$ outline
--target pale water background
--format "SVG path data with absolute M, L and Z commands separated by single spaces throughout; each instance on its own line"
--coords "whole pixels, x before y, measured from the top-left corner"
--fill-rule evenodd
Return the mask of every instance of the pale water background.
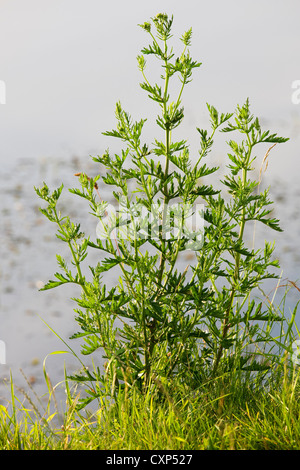
M 73 173 L 81 171 L 95 175 L 99 169 L 89 156 L 100 154 L 109 146 L 116 152 L 115 143 L 100 133 L 115 126 L 114 107 L 117 100 L 137 119 L 150 117 L 145 129 L 145 141 L 152 142 L 156 108 L 137 85 L 141 79 L 136 64 L 136 56 L 144 45 L 148 45 L 148 36 L 136 26 L 162 10 L 174 15 L 174 33 L 182 33 L 192 25 L 194 33 L 191 52 L 194 59 L 202 62 L 184 96 L 185 124 L 174 138 L 187 138 L 195 155 L 198 148 L 196 127 L 208 127 L 205 101 L 224 111 L 231 111 L 249 96 L 252 110 L 266 128 L 291 139 L 288 143 L 274 148 L 270 154 L 268 167 L 263 176 L 263 186 L 271 186 L 270 196 L 275 202 L 274 215 L 280 219 L 284 232 L 280 234 L 257 227 L 256 240 L 276 239 L 276 253 L 283 271 L 282 285 L 300 279 L 300 220 L 299 216 L 300 106 L 292 102 L 292 82 L 300 79 L 299 30 L 300 5 L 298 1 L 224 1 L 199 2 L 159 1 L 145 2 L 54 0 L 9 0 L 0 2 L 0 79 L 6 83 L 6 104 L 0 105 L 0 338 L 6 344 L 6 365 L 0 364 L 0 398 L 9 397 L 9 391 L 3 380 L 11 371 L 17 386 L 28 388 L 20 371 L 20 367 L 39 395 L 46 390 L 42 372 L 42 362 L 49 353 L 67 348 L 43 323 L 42 318 L 78 353 L 80 344 L 67 338 L 78 329 L 73 314 L 74 305 L 70 298 L 79 294 L 75 286 L 67 286 L 41 293 L 37 289 L 57 271 L 55 253 L 67 254 L 66 247 L 55 238 L 55 228 L 38 211 L 40 202 L 32 188 L 46 181 L 52 189 L 64 182 L 66 187 L 73 187 L 78 183 Z M 64 190 L 61 207 L 76 221 L 80 220 L 92 235 L 96 229 L 95 219 L 87 217 L 87 205 Z M 79 366 L 69 354 L 48 357 L 46 364 L 53 385 L 63 379 L 64 360 L 69 371 Z M 210 158 L 224 169 L 225 159 L 221 134 L 216 140 L 216 148 Z M 300 293 L 293 288 L 288 296 L 287 313 L 300 298 Z M 257 155 L 257 172 L 268 147 L 261 146 Z M 110 200 L 110 194 L 102 189 L 102 198 Z M 275 289 L 275 282 L 266 286 L 268 293 Z M 96 363 L 102 363 L 100 354 L 94 358 Z

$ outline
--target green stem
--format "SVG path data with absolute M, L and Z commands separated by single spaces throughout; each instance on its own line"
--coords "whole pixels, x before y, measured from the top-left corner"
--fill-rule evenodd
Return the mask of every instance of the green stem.
M 81 271 L 80 264 L 77 257 L 72 245 L 71 240 L 68 240 L 68 234 L 64 229 L 61 223 L 61 220 L 58 215 L 55 207 L 53 210 L 55 215 L 55 219 L 60 229 L 65 236 L 74 261 L 75 266 L 79 277 L 79 282 L 82 288 L 87 296 L 88 292 L 85 286 L 85 279 Z
M 169 198 L 167 184 L 166 182 L 164 186 L 163 213 L 162 218 L 161 246 L 161 252 L 157 286 L 158 284 L 158 291 L 156 294 L 157 296 L 162 282 L 165 265 L 165 255 L 166 245 L 165 241 L 163 237 L 163 233 L 166 217 L 167 206 L 169 201 Z M 167 57 L 167 43 L 165 39 L 165 83 L 164 92 L 163 111 L 165 118 L 167 115 L 168 91 L 169 80 L 168 65 L 166 57 Z M 165 159 L 165 163 L 164 180 L 166 181 L 169 171 L 169 161 L 171 138 L 171 132 L 168 126 L 166 124 L 165 137 L 165 144 L 166 148 Z M 149 355 L 151 356 L 153 352 L 156 331 L 157 323 L 154 317 L 151 323 L 149 343 Z
M 220 345 L 218 349 L 213 370 L 213 375 L 217 369 L 222 355 L 223 349 L 222 343 L 226 338 L 228 334 L 230 327 L 230 313 L 232 310 L 234 300 L 236 291 L 236 284 L 239 279 L 240 257 L 240 253 L 236 253 L 235 260 L 235 267 L 234 274 L 233 283 L 228 305 L 223 323 L 223 327 L 221 341 Z M 252 149 L 252 145 L 247 132 L 248 146 L 248 152 L 243 169 L 242 178 L 242 189 L 245 189 L 247 178 L 247 171 Z M 240 224 L 239 231 L 238 242 L 242 242 L 243 238 L 246 220 L 246 209 L 243 204 Z
M 171 138 L 171 132 L 169 128 L 166 123 L 165 138 L 165 145 L 166 149 L 165 158 L 165 163 L 164 180 L 166 180 L 168 176 L 169 168 L 169 161 Z M 169 80 L 168 67 L 168 63 L 166 58 L 165 61 L 165 83 L 164 92 L 163 111 L 165 118 L 167 115 L 168 91 Z M 165 222 L 166 208 L 169 201 L 168 190 L 166 182 L 164 188 L 163 213 L 162 226 L 162 230 Z M 160 263 L 159 284 L 161 281 L 164 268 L 165 260 L 163 254 L 165 250 L 165 242 L 162 238 L 162 251 L 161 256 Z M 167 43 L 165 40 L 165 57 L 167 57 Z

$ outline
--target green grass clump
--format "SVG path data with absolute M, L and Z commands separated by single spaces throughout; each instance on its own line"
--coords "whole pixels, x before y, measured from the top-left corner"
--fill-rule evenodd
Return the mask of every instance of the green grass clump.
M 67 383 L 67 406 L 63 415 L 57 411 L 42 415 L 32 400 L 29 407 L 13 398 L 9 407 L 0 406 L 0 449 L 5 450 L 127 450 L 213 450 L 291 450 L 300 449 L 300 404 L 299 369 L 289 368 L 285 362 L 274 373 L 272 382 L 264 384 L 261 376 L 246 380 L 241 380 L 239 375 L 224 374 L 193 391 L 188 390 L 183 384 L 174 384 L 172 391 L 165 388 L 163 384 L 159 385 L 159 393 L 141 394 L 138 390 L 124 389 L 119 391 L 118 402 L 114 403 L 104 398 L 97 411 L 93 413 L 77 411 L 78 394 L 71 393 Z

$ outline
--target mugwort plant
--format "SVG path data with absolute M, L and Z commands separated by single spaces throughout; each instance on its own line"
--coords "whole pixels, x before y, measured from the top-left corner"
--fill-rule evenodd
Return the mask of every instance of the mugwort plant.
M 192 29 L 181 35 L 182 50 L 177 54 L 171 45 L 173 17 L 159 14 L 140 26 L 150 39 L 150 44 L 142 49 L 136 60 L 142 77 L 141 87 L 157 105 L 158 113 L 155 122 L 163 141 L 158 138 L 150 145 L 142 140 L 146 118 L 135 121 L 118 101 L 116 105 L 116 128 L 103 134 L 119 141 L 122 146 L 119 153 L 113 155 L 108 151 L 92 159 L 106 171 L 94 177 L 79 172 L 80 189 L 70 189 L 71 193 L 87 200 L 91 212 L 98 222 L 95 239 L 81 231 L 80 225 L 59 212 L 58 205 L 64 185 L 51 192 L 46 183 L 35 191 L 47 206 L 40 211 L 58 227 L 57 237 L 69 246 L 72 263 L 72 268 L 60 255 L 56 256 L 61 271 L 41 290 L 50 289 L 68 283 L 76 283 L 80 290 L 75 312 L 80 331 L 72 336 L 83 340 L 82 354 L 91 354 L 101 350 L 105 361 L 104 367 L 95 367 L 93 371 L 85 369 L 71 377 L 75 380 L 88 384 L 85 404 L 100 396 L 104 389 L 115 398 L 120 387 L 137 387 L 142 392 L 171 384 L 175 379 L 193 388 L 223 370 L 260 370 L 267 367 L 253 352 L 254 346 L 271 340 L 270 331 L 259 328 L 259 321 L 281 320 L 265 308 L 263 302 L 251 299 L 251 293 L 264 279 L 276 277 L 273 268 L 279 265 L 273 257 L 274 244 L 267 242 L 259 249 L 250 248 L 245 241 L 245 230 L 250 222 L 259 222 L 277 231 L 281 230 L 277 219 L 273 218 L 268 190 L 261 191 L 252 166 L 256 158 L 254 153 L 260 144 L 278 144 L 289 140 L 261 129 L 260 121 L 251 114 L 248 99 L 232 113 L 219 113 L 214 106 L 206 104 L 211 126 L 209 130 L 197 128 L 200 148 L 197 157 L 191 155 L 187 140 L 176 140 L 175 135 L 184 118 L 183 92 L 192 79 L 192 73 L 202 65 L 193 60 L 190 53 Z M 207 158 L 212 149 L 217 131 L 234 137 L 228 140 L 227 173 L 223 178 L 221 191 L 208 182 L 210 176 L 218 173 L 218 168 L 207 164 Z M 148 79 L 146 58 L 157 60 L 161 68 L 161 78 L 155 84 Z M 101 185 L 109 185 L 119 209 L 114 211 L 101 197 Z M 96 264 L 89 267 L 90 276 L 83 274 L 82 266 L 91 251 Z M 180 256 L 190 249 L 191 263 L 180 270 Z M 107 279 L 115 280 L 114 287 L 107 289 Z

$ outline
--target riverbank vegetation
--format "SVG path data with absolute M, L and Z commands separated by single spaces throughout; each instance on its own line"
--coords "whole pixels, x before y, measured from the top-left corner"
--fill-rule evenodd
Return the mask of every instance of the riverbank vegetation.
M 274 216 L 268 189 L 261 190 L 262 173 L 255 171 L 257 155 L 262 154 L 262 165 L 267 163 L 270 152 L 288 139 L 262 129 L 259 119 L 251 113 L 249 99 L 229 113 L 221 113 L 212 105 L 206 104 L 210 130 L 197 128 L 200 149 L 197 156 L 191 155 L 188 142 L 180 137 L 176 141 L 177 129 L 184 120 L 183 92 L 201 63 L 193 60 L 190 53 L 192 30 L 186 31 L 180 38 L 181 49 L 179 55 L 171 44 L 173 18 L 161 13 L 139 26 L 151 41 L 136 58 L 142 78 L 141 88 L 158 107 L 159 112 L 153 124 L 157 126 L 157 134 L 150 145 L 142 141 L 147 118 L 134 121 L 119 101 L 116 105 L 116 128 L 103 134 L 123 145 L 118 155 L 107 150 L 102 156 L 92 157 L 99 173 L 94 177 L 80 168 L 77 173 L 81 187 L 69 189 L 73 196 L 86 199 L 89 213 L 97 223 L 94 234 L 88 234 L 59 209 L 64 186 L 51 191 L 46 183 L 35 191 L 45 204 L 41 211 L 57 229 L 57 237 L 69 247 L 70 260 L 57 255 L 59 271 L 41 290 L 49 290 L 69 283 L 76 284 L 80 292 L 75 312 L 79 330 L 71 337 L 82 340 L 82 355 L 92 357 L 102 351 L 103 364 L 88 369 L 80 357 L 80 371 L 65 377 L 66 403 L 61 411 L 55 400 L 55 391 L 45 370 L 45 378 L 49 392 L 48 406 L 43 411 L 27 396 L 19 405 L 11 382 L 12 401 L 8 408 L 1 406 L 2 427 L 0 444 L 2 448 L 73 449 L 291 449 L 299 447 L 299 382 L 296 314 L 297 308 L 288 313 L 261 291 L 265 281 L 277 282 L 279 265 L 271 242 L 248 236 L 259 222 L 268 230 L 283 231 Z M 218 181 L 218 168 L 208 164 L 216 137 L 230 136 L 221 174 Z M 114 208 L 101 198 L 101 185 L 111 187 L 115 202 Z M 159 64 L 160 81 L 153 83 L 147 67 L 153 61 Z M 189 252 L 190 264 L 182 267 L 181 254 Z M 288 287 L 298 289 L 296 284 L 290 282 Z M 108 288 L 108 280 L 116 282 Z
M 77 390 L 71 390 L 67 387 L 67 405 L 63 414 L 59 408 L 42 412 L 32 396 L 23 397 L 22 402 L 14 398 L 8 407 L 0 407 L 0 449 L 5 450 L 159 450 L 165 449 L 174 450 L 298 450 L 300 446 L 300 401 L 299 370 L 288 367 L 287 357 L 282 364 L 275 367 L 272 374 L 272 382 L 265 384 L 262 377 L 251 378 L 238 373 L 232 374 L 224 373 L 194 391 L 175 383 L 172 390 L 161 389 L 161 397 L 154 396 L 150 393 L 142 394 L 136 389 L 130 391 L 125 389 L 120 391 L 117 404 L 103 400 L 97 411 L 93 413 L 75 410 L 78 399 Z

